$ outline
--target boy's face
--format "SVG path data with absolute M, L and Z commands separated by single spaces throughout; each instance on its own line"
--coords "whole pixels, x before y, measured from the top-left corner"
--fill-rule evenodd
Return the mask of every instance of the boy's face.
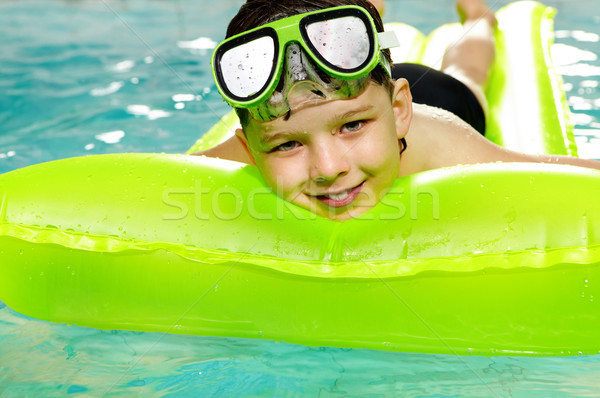
M 362 93 L 352 99 L 323 101 L 301 104 L 293 109 L 287 121 L 282 117 L 269 122 L 250 121 L 244 133 L 240 130 L 236 133 L 247 149 L 266 182 L 279 195 L 291 202 L 324 217 L 341 221 L 356 217 L 373 207 L 383 196 L 398 176 L 400 144 L 398 140 L 406 134 L 412 114 L 410 96 L 406 82 L 402 78 L 396 84 L 392 101 L 385 87 L 370 82 Z

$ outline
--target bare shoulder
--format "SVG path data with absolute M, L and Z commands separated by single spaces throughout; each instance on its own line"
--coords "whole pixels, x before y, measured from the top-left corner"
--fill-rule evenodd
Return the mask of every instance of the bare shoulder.
M 413 120 L 406 136 L 407 148 L 401 158 L 400 165 L 400 176 L 407 175 L 422 171 L 462 164 L 489 163 L 494 162 L 533 162 L 567 164 L 584 167 L 600 169 L 600 162 L 592 160 L 555 155 L 536 155 L 521 153 L 496 145 L 481 135 L 469 125 L 453 114 L 444 110 L 414 103 L 413 114 Z
M 407 149 L 401 158 L 401 175 L 407 175 L 422 171 L 464 163 L 473 160 L 469 149 L 471 141 L 486 140 L 470 126 L 455 115 L 445 110 L 419 104 L 413 104 L 413 119 L 408 133 L 406 137 L 407 143 Z
M 406 137 L 408 146 L 401 162 L 401 174 L 405 175 L 426 170 L 463 164 L 483 163 L 499 161 L 528 161 L 520 154 L 507 150 L 490 142 L 465 122 L 449 111 L 420 104 L 414 104 L 412 124 Z

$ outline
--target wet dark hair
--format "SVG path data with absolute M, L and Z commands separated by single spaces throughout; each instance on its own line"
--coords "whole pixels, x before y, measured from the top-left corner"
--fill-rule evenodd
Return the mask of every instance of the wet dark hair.
M 384 28 L 383 23 L 379 14 L 375 7 L 367 0 L 247 0 L 230 22 L 226 34 L 226 38 L 230 37 L 265 24 L 287 17 L 312 11 L 346 5 L 354 5 L 359 6 L 367 10 L 373 19 L 378 32 L 383 32 Z M 370 74 L 371 80 L 387 89 L 391 96 L 393 89 L 393 82 L 382 66 L 378 65 Z M 240 108 L 234 108 L 241 122 L 242 126 L 246 126 L 249 118 L 249 113 L 246 109 Z M 382 52 L 392 66 L 393 65 L 389 50 L 385 48 Z

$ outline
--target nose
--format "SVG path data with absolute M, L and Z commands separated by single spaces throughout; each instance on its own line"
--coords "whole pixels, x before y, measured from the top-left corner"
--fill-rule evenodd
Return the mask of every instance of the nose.
M 331 182 L 342 176 L 346 175 L 350 170 L 350 166 L 346 154 L 346 148 L 336 147 L 335 143 L 324 143 L 313 150 L 311 165 L 310 176 L 313 181 L 319 183 Z

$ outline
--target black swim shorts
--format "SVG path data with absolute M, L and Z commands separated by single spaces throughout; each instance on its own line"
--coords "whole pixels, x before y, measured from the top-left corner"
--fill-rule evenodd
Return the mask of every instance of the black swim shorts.
M 413 99 L 413 102 L 432 106 L 444 109 L 449 111 L 456 115 L 469 124 L 483 135 L 485 132 L 485 114 L 479 102 L 471 90 L 462 82 L 444 73 L 420 64 L 402 63 L 394 65 L 392 75 L 393 79 L 404 78 L 408 80 Z

